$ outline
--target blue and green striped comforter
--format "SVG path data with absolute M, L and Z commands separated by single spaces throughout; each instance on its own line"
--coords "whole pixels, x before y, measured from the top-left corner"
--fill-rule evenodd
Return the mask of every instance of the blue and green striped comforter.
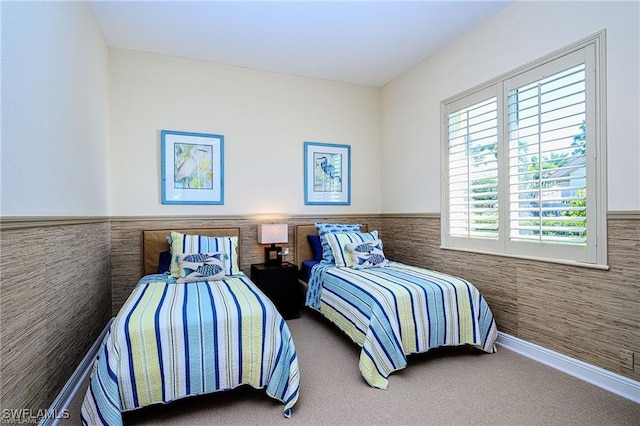
M 291 409 L 297 401 L 299 389 L 298 361 L 295 347 L 287 325 L 268 298 L 245 275 L 230 277 L 222 281 L 214 281 L 177 284 L 165 275 L 150 275 L 142 278 L 114 320 L 103 342 L 94 367 L 89 388 L 82 406 L 83 424 L 122 425 L 121 413 L 157 403 L 165 403 L 189 396 L 227 390 L 246 384 L 256 388 L 265 388 L 268 395 L 284 403 L 285 416 L 290 416 Z
M 390 262 L 389 266 L 359 270 L 327 264 L 318 264 L 313 268 L 308 287 L 306 305 L 319 311 L 341 329 L 356 343 L 362 347 L 359 364 L 362 375 L 372 387 L 387 389 L 389 374 L 407 366 L 406 355 L 425 352 L 434 347 L 469 345 L 490 353 L 496 352 L 497 328 L 491 311 L 485 300 L 476 287 L 461 278 L 396 262 Z

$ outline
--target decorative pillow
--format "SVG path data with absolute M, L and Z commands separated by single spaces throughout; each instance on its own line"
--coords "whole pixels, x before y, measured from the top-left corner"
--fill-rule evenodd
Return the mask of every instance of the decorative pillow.
M 315 223 L 315 225 L 319 235 L 323 252 L 322 263 L 334 263 L 334 258 L 330 247 L 325 236 L 330 233 L 340 233 L 359 232 L 362 224 L 350 224 L 328 223 Z
M 159 274 L 163 274 L 170 271 L 170 266 L 171 258 L 170 251 L 164 251 L 159 253 L 158 269 L 157 272 Z
M 369 241 L 357 243 L 347 243 L 347 247 L 352 259 L 354 269 L 363 269 L 377 267 L 384 267 L 388 265 L 388 261 L 385 257 L 382 248 L 382 240 L 375 240 L 373 241 Z
M 212 253 L 187 253 L 178 255 L 178 261 L 179 277 L 176 283 L 182 283 L 199 281 L 220 280 L 225 279 L 225 260 L 226 256 L 224 252 L 214 252 Z
M 358 243 L 368 241 L 378 240 L 378 231 L 376 230 L 366 233 L 357 232 L 355 233 L 337 233 L 327 234 L 326 237 L 333 254 L 336 266 L 340 266 L 353 267 L 352 257 L 347 248 L 347 243 Z
M 323 253 L 319 235 L 307 235 L 307 239 L 311 247 L 313 255 L 313 260 L 316 261 L 321 261 L 322 259 L 322 255 Z
M 167 239 L 171 248 L 171 264 L 170 268 L 171 276 L 175 278 L 179 278 L 178 263 L 178 255 L 186 253 L 202 253 L 223 252 L 225 256 L 224 269 L 225 275 L 236 275 L 240 273 L 237 250 L 238 240 L 237 236 L 212 237 L 197 235 L 188 235 L 173 231 Z
M 306 283 L 308 283 L 310 279 L 312 267 L 319 263 L 320 263 L 320 261 L 312 260 L 305 260 L 307 261 L 302 261 L 301 264 L 300 271 L 298 277 Z

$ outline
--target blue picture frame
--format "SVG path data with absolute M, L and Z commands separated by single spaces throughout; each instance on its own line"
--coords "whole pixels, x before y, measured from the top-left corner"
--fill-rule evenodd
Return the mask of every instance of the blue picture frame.
M 351 172 L 350 145 L 315 142 L 304 142 L 304 199 L 305 205 L 351 205 Z
M 161 130 L 161 182 L 162 204 L 197 204 L 220 205 L 224 204 L 224 135 L 198 133 L 168 130 Z

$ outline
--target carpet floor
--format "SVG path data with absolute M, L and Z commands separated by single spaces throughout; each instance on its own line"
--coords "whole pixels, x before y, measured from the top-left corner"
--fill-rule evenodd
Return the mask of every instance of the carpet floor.
M 265 395 L 265 391 L 243 386 L 231 391 L 190 398 L 165 405 L 158 405 L 127 413 L 123 417 L 126 425 L 406 425 L 581 425 L 623 425 L 636 426 L 640 424 L 640 405 L 634 402 L 501 347 L 496 354 L 478 354 L 465 348 L 440 349 L 409 357 L 409 367 L 391 374 L 387 391 L 368 387 L 358 371 L 359 347 L 313 310 L 303 310 L 300 318 L 287 321 L 298 352 L 301 383 L 300 396 L 289 419 L 283 417 L 283 404 Z M 60 422 L 62 426 L 80 425 L 80 408 L 85 390 L 75 398 L 70 408 L 70 418 Z

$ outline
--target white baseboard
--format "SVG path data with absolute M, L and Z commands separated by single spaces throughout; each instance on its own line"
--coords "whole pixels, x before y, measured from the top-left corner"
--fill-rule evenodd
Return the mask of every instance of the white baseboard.
M 80 388 L 87 377 L 90 374 L 102 342 L 114 318 L 111 318 L 97 339 L 93 344 L 64 386 L 52 404 L 48 412 L 56 415 L 52 417 L 59 417 L 63 410 L 67 410 L 75 397 L 81 389 Z M 42 426 L 56 426 L 60 423 L 60 418 L 51 418 L 45 417 L 38 424 Z
M 497 344 L 515 352 L 573 376 L 604 389 L 638 403 L 640 403 L 640 382 L 636 381 L 565 355 L 561 354 L 502 332 L 498 332 Z

